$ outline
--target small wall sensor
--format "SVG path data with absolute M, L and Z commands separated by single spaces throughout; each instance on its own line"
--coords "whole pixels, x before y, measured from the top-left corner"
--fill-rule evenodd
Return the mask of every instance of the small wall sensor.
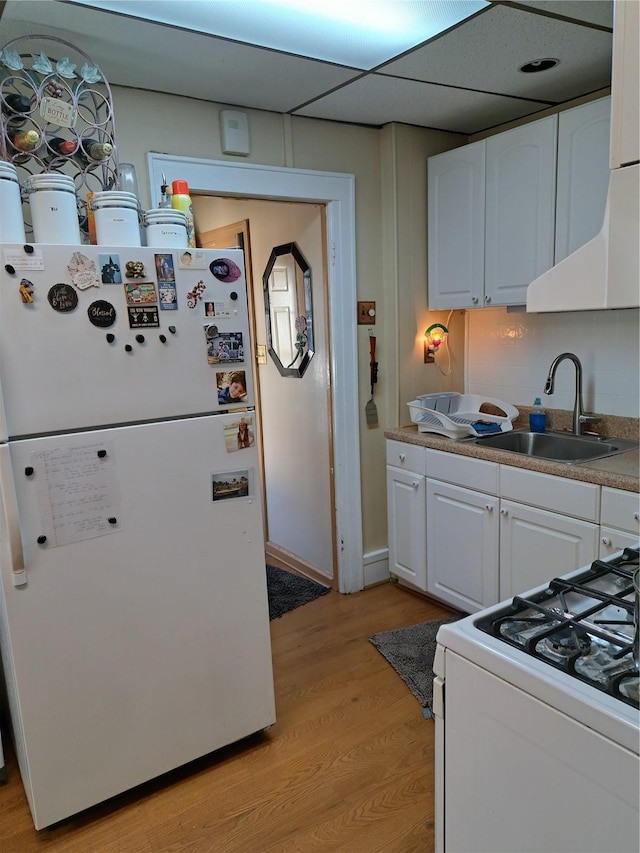
M 222 153 L 227 154 L 246 156 L 250 154 L 250 144 L 247 114 L 243 112 L 230 110 L 222 110 L 219 115 L 220 123 L 221 141 Z

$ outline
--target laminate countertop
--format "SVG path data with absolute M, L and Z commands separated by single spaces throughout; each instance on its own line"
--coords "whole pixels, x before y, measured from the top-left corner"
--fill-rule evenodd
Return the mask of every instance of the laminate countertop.
M 531 457 L 502 450 L 459 441 L 434 433 L 418 432 L 417 425 L 413 424 L 384 431 L 385 438 L 461 455 L 567 478 L 633 492 L 640 492 L 640 450 L 633 450 L 594 461 L 575 464 L 565 464 Z

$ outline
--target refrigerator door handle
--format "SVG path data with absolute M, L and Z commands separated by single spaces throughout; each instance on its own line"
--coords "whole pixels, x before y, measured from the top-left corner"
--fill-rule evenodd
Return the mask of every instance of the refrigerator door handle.
M 8 444 L 1 444 L 0 449 L 0 492 L 7 530 L 7 544 L 9 561 L 14 586 L 24 586 L 27 581 L 21 535 L 17 501 L 9 448 Z

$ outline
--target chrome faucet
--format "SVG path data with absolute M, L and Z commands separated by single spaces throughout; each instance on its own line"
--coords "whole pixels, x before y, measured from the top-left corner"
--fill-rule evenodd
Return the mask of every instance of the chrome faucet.
M 582 391 L 582 366 L 578 357 L 572 353 L 567 352 L 559 355 L 554 359 L 550 367 L 544 390 L 545 395 L 551 395 L 554 391 L 555 376 L 557 368 L 561 362 L 568 359 L 574 363 L 576 373 L 575 396 L 573 412 L 572 431 L 575 435 L 582 435 L 583 424 L 594 424 L 602 420 L 598 417 L 590 414 L 585 414 L 583 410 Z

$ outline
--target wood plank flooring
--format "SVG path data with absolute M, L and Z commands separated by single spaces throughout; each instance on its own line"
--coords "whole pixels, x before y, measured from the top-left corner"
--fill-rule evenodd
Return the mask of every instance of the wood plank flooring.
M 3 732 L 9 782 L 0 788 L 0 852 L 27 853 L 41 850 L 77 853 L 280 853 L 316 851 L 347 853 L 427 853 L 433 849 L 433 721 L 424 719 L 418 701 L 367 639 L 372 633 L 449 616 L 451 611 L 392 584 L 385 584 L 346 597 L 334 591 L 271 622 L 277 721 L 270 730 L 199 760 L 39 833 L 33 826 L 8 735 Z

